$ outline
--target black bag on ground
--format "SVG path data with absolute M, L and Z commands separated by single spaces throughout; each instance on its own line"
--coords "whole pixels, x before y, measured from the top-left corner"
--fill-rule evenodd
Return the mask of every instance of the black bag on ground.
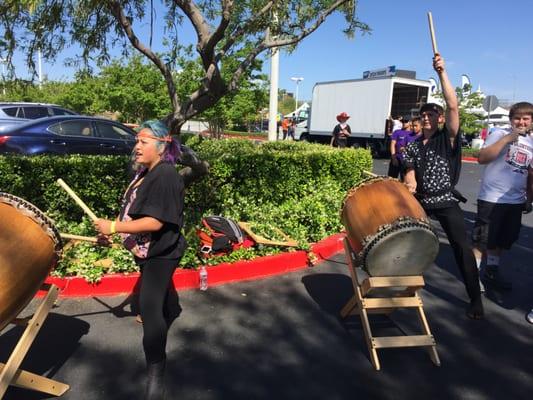
M 206 228 L 203 230 L 199 230 L 198 234 L 201 241 L 201 252 L 205 254 L 224 252 L 228 252 L 238 247 L 243 243 L 244 235 L 241 229 L 236 222 L 228 218 L 220 216 L 210 216 L 202 218 L 202 225 Z

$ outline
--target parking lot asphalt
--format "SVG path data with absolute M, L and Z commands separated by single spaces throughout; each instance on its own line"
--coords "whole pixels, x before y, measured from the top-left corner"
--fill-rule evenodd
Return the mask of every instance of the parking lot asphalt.
M 378 351 L 382 368 L 379 372 L 372 368 L 358 315 L 340 320 L 339 311 L 354 292 L 344 256 L 340 253 L 315 267 L 271 278 L 209 288 L 206 292 L 191 290 L 178 292 L 181 314 L 171 325 L 168 338 L 167 399 L 528 399 L 533 391 L 533 326 L 525 322 L 524 315 L 533 305 L 533 273 L 532 256 L 533 216 L 524 217 L 524 225 L 519 243 L 503 259 L 506 274 L 515 284 L 511 292 L 488 291 L 484 299 L 486 320 L 470 321 L 464 314 L 467 297 L 449 246 L 442 235 L 440 253 L 434 265 L 424 275 L 427 284 L 421 291 L 429 324 L 437 343 L 441 366 L 434 366 L 425 350 L 417 348 L 382 349 Z M 128 296 L 60 300 L 49 316 L 21 368 L 70 384 L 71 388 L 62 399 L 142 399 L 144 363 L 141 341 L 142 327 L 135 321 Z M 415 312 L 400 310 L 387 317 L 376 315 L 370 317 L 376 335 L 414 334 L 420 331 Z M 469 228 L 475 214 L 475 203 L 481 168 L 476 164 L 464 164 L 459 188 L 470 201 L 463 207 Z M 5 328 L 0 337 L 0 362 L 6 360 L 21 332 L 21 327 Z M 10 387 L 4 399 L 45 399 L 51 396 Z M 374 172 L 386 172 L 386 161 L 375 160 Z M 33 302 L 24 313 L 30 313 L 37 303 Z

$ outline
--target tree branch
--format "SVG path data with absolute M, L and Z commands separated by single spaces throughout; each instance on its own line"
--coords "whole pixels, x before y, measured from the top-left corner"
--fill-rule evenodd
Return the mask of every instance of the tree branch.
M 175 110 L 179 109 L 180 105 L 176 89 L 172 75 L 172 72 L 158 56 L 148 47 L 141 42 L 134 32 L 131 22 L 125 14 L 120 2 L 118 1 L 109 1 L 110 11 L 122 28 L 128 39 L 134 48 L 144 55 L 154 63 L 163 75 L 168 89 L 174 111 Z
M 206 56 L 213 60 L 214 56 L 214 51 L 215 47 L 223 38 L 230 21 L 231 13 L 234 4 L 233 0 L 223 0 L 223 4 L 221 17 L 222 17 L 221 21 L 219 25 L 215 31 L 209 38 L 207 43 L 204 48 L 205 53 L 206 51 Z
M 264 43 L 266 48 L 281 47 L 297 43 L 312 33 L 324 22 L 326 18 L 340 6 L 350 0 L 338 0 L 334 3 L 327 9 L 320 14 L 314 24 L 312 24 L 308 29 L 302 29 L 302 32 L 298 35 L 291 38 L 275 40 L 269 40 L 265 39 Z
M 247 29 L 271 10 L 274 3 L 273 1 L 269 1 L 261 10 L 248 20 L 242 25 L 235 30 L 229 37 L 224 45 L 216 57 L 217 62 L 221 59 L 236 41 L 246 33 Z
M 209 25 L 203 16 L 200 10 L 192 0 L 175 0 L 176 5 L 182 10 L 189 19 L 194 28 L 197 35 L 197 50 L 201 57 L 203 65 L 207 69 L 212 60 L 212 56 L 210 59 L 204 52 L 204 50 L 210 37 L 210 32 Z

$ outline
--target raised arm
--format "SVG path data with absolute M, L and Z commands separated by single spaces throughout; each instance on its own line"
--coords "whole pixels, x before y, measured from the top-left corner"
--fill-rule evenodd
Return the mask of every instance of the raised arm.
M 452 85 L 448 77 L 445 67 L 444 59 L 439 54 L 435 54 L 433 61 L 433 66 L 439 77 L 444 98 L 446 104 L 445 117 L 445 122 L 451 139 L 454 140 L 459 131 L 459 112 L 458 103 L 455 90 Z

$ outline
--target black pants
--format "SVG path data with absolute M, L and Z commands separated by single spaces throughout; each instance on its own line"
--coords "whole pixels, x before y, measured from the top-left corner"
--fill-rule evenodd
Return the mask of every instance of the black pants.
M 455 204 L 456 205 L 444 208 L 426 210 L 429 216 L 438 220 L 446 234 L 454 253 L 455 260 L 460 270 L 468 294 L 471 300 L 477 299 L 481 297 L 477 266 L 473 252 L 469 245 L 467 240 L 466 229 L 463 213 L 459 206 Z
M 141 263 L 142 272 L 141 277 L 140 300 L 140 311 L 143 323 L 143 346 L 147 363 L 151 364 L 159 362 L 166 358 L 166 345 L 168 328 L 164 315 L 164 308 L 172 275 L 180 260 L 173 259 L 158 259 L 155 258 L 146 260 Z
M 403 170 L 402 165 L 400 161 L 398 161 L 398 165 L 394 165 L 392 161 L 392 159 L 389 164 L 388 172 L 388 176 L 397 179 L 399 175 L 401 180 L 402 178 L 403 180 Z

